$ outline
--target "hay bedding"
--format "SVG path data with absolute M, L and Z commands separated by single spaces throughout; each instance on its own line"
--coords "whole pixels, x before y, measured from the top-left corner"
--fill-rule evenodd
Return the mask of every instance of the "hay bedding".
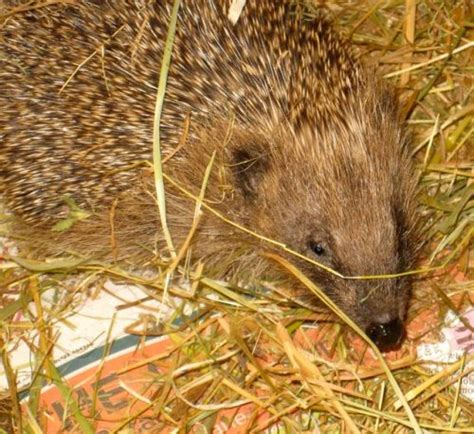
M 0 409 L 0 428 L 8 432 L 95 432 L 102 429 L 114 432 L 260 432 L 273 427 L 273 432 L 474 432 L 473 313 L 474 296 L 472 243 L 473 225 L 473 75 L 472 5 L 468 2 L 412 1 L 398 2 L 319 2 L 335 16 L 336 25 L 354 41 L 366 55 L 400 89 L 408 121 L 414 133 L 413 147 L 419 166 L 421 199 L 426 241 L 421 267 L 432 271 L 417 274 L 415 295 L 409 314 L 407 340 L 400 350 L 385 355 L 386 363 L 358 335 L 325 314 L 316 314 L 289 302 L 275 284 L 272 292 L 230 287 L 202 276 L 199 267 L 183 259 L 171 277 L 167 263 L 154 265 L 153 278 L 105 264 L 68 259 L 40 263 L 18 259 L 13 242 L 4 239 L 0 265 L 2 365 L 5 384 Z M 102 351 L 88 376 L 65 377 L 57 346 L 67 329 L 81 328 L 85 306 L 101 310 L 101 302 L 113 307 L 113 315 L 95 313 Z M 32 353 L 31 385 L 22 386 L 16 355 L 21 345 Z M 0 21 L 29 8 L 44 8 L 56 2 L 25 2 L 19 9 L 0 8 Z M 134 338 L 127 351 L 120 353 L 114 346 L 122 338 Z M 40 394 L 41 386 L 50 385 L 49 394 Z M 120 323 L 122 313 L 128 325 Z M 61 352 L 68 353 L 61 340 Z

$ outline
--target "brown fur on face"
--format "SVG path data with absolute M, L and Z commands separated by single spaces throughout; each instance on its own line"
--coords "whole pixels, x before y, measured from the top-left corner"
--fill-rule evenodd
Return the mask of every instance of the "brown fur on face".
M 217 157 L 206 192 L 207 203 L 229 219 L 348 275 L 391 274 L 405 270 L 412 263 L 415 225 L 414 182 L 404 129 L 399 121 L 396 97 L 355 58 L 346 42 L 337 37 L 324 19 L 301 20 L 290 1 L 249 0 L 237 24 L 232 25 L 226 15 L 228 2 L 199 0 L 183 2 L 179 18 L 162 125 L 164 156 L 172 154 L 179 140 L 184 119 L 191 114 L 191 128 L 187 144 L 165 164 L 165 173 L 196 196 L 213 151 Z M 57 5 L 15 16 L 4 26 L 0 43 L 0 75 L 5 91 L 0 94 L 2 143 L 0 169 L 7 204 L 19 217 L 11 230 L 28 236 L 30 247 L 36 239 L 42 252 L 72 250 L 95 255 L 110 255 L 134 264 L 164 247 L 149 175 L 141 162 L 151 158 L 152 124 L 156 86 L 171 2 L 142 3 L 124 0 L 116 2 L 84 2 L 80 7 Z M 207 274 L 246 281 L 282 277 L 282 272 L 260 254 L 274 247 L 205 212 L 191 246 L 194 257 L 205 261 Z M 409 289 L 409 283 L 401 279 L 360 281 L 338 279 L 308 262 L 290 257 L 363 327 L 404 317 Z M 194 202 L 167 182 L 168 220 L 177 247 L 185 240 L 192 223 Z M 97 212 L 92 218 L 76 223 L 69 232 L 45 234 L 44 229 L 68 215 L 62 196 L 69 195 L 80 207 Z M 115 200 L 113 224 L 116 248 L 111 248 L 110 206 Z M 305 294 L 295 283 L 294 290 L 304 298 Z M 59 92 L 66 79 L 73 77 L 67 86 Z M 94 52 L 99 53 L 83 63 Z
M 259 157 L 256 174 L 259 183 L 251 197 L 246 194 L 250 217 L 248 223 L 256 232 L 282 242 L 292 249 L 324 264 L 347 276 L 394 274 L 404 271 L 412 265 L 416 243 L 416 226 L 414 193 L 415 185 L 405 135 L 399 122 L 396 101 L 383 86 L 371 82 L 370 87 L 361 87 L 355 93 L 355 100 L 348 107 L 343 120 L 338 119 L 318 131 L 309 124 L 289 133 L 284 124 L 281 133 L 268 134 L 269 150 L 267 156 Z M 407 278 L 372 280 L 342 280 L 304 261 L 297 261 L 300 267 L 365 329 L 371 323 L 385 323 L 405 315 L 410 286 Z M 316 244 L 320 247 L 318 254 L 312 251 Z M 252 165 L 247 171 L 252 174 Z

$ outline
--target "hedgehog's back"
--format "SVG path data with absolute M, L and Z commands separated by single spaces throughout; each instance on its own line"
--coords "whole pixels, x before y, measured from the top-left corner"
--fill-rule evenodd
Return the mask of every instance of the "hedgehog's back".
M 66 209 L 62 196 L 69 195 L 81 206 L 95 204 L 120 190 L 120 185 L 128 179 L 127 174 L 108 176 L 111 171 L 125 167 L 145 155 L 140 146 L 140 131 L 129 122 L 140 109 L 145 131 L 149 130 L 147 122 L 151 115 L 153 97 L 145 91 L 144 84 L 122 69 L 126 59 L 119 57 L 117 48 L 130 42 L 133 32 L 122 27 L 128 23 L 118 14 L 111 14 L 107 4 L 87 2 L 82 7 L 76 7 L 59 5 L 15 15 L 5 24 L 0 45 L 0 79 L 3 88 L 0 97 L 3 110 L 0 117 L 2 173 L 9 207 L 29 221 L 36 223 L 64 216 Z M 127 19 L 130 24 L 139 17 L 139 10 L 130 8 L 127 12 Z M 127 88 L 135 88 L 133 95 L 127 96 Z M 130 111 L 125 110 L 124 104 L 130 104 Z
M 142 162 L 151 158 L 152 126 L 158 77 L 172 2 L 144 2 L 120 0 L 107 2 L 85 1 L 78 6 L 58 4 L 14 15 L 3 25 L 0 43 L 0 104 L 3 110 L 0 119 L 0 173 L 9 207 L 27 221 L 37 224 L 54 221 L 65 216 L 69 210 L 63 198 L 69 195 L 81 209 L 106 206 L 133 182 Z M 184 121 L 191 112 L 196 123 L 210 123 L 235 114 L 239 123 L 255 130 L 269 128 L 283 120 L 291 122 L 295 128 L 305 119 L 310 118 L 322 126 L 329 113 L 338 114 L 359 72 L 346 46 L 334 37 L 324 21 L 313 23 L 302 22 L 289 8 L 290 1 L 253 0 L 248 2 L 237 25 L 232 25 L 226 15 L 229 2 L 184 1 L 180 12 L 161 128 L 165 155 L 171 150 L 180 137 Z

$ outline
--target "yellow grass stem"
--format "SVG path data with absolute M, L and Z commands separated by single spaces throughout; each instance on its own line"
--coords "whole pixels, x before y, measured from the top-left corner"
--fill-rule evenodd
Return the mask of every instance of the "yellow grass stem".
M 404 401 L 411 401 L 441 379 L 450 376 L 464 365 L 464 357 L 462 359 L 456 362 L 449 366 L 445 369 L 440 372 L 433 375 L 421 384 L 407 392 L 404 397 L 403 401 L 400 399 L 395 402 L 394 406 L 397 410 L 400 409 Z M 466 357 L 467 361 L 474 360 L 474 355 Z
M 44 0 L 46 1 L 36 3 L 29 0 L 26 4 L 17 6 L 11 9 L 5 14 L 0 14 L 0 19 L 4 19 L 18 13 L 25 12 L 31 10 L 43 8 L 55 4 L 72 5 L 76 4 L 77 0 Z
M 77 74 L 83 66 L 87 64 L 94 56 L 103 52 L 105 46 L 119 33 L 125 28 L 125 25 L 122 25 L 113 33 L 107 41 L 99 45 L 97 49 L 91 53 L 88 57 L 78 64 L 74 70 L 66 80 L 60 89 L 58 93 L 61 94 Z M 107 82 L 105 81 L 105 82 L 107 86 Z
M 439 394 L 445 389 L 457 381 L 462 380 L 462 378 L 471 374 L 474 370 L 474 366 L 471 366 L 470 368 L 452 377 L 441 385 L 433 390 L 428 394 L 422 398 L 412 405 L 412 408 L 415 408 Z
M 459 120 L 469 115 L 471 119 L 474 112 L 474 103 L 470 103 L 472 104 L 467 105 L 454 113 L 438 128 L 434 132 L 432 131 L 428 134 L 426 138 L 419 143 L 412 152 L 413 156 L 426 145 L 430 141 L 433 133 L 435 136 L 439 134 L 447 128 L 455 123 Z M 472 44 L 474 46 L 474 40 Z
M 462 380 L 464 376 L 463 373 L 465 365 L 466 358 L 466 354 L 465 352 L 461 360 L 461 362 L 462 362 L 460 367 L 461 375 L 459 378 L 456 390 L 455 398 L 451 412 L 450 428 L 453 428 L 456 422 L 456 420 L 459 414 L 458 411 L 459 410 L 458 405 L 459 397 L 462 385 Z
M 383 2 L 385 0 L 377 0 L 370 8 L 354 25 L 351 30 L 349 34 L 349 40 L 353 36 L 356 31 L 367 19 L 373 15 Z
M 175 250 L 172 241 L 167 222 L 165 192 L 163 178 L 163 174 L 162 155 L 160 137 L 160 128 L 161 118 L 165 97 L 168 74 L 170 65 L 178 13 L 180 5 L 180 0 L 175 0 L 174 2 L 169 24 L 166 42 L 161 65 L 154 115 L 153 130 L 153 163 L 156 192 L 162 230 L 165 238 L 168 249 L 172 258 L 176 256 Z
M 28 430 L 26 430 L 26 432 L 30 433 L 30 429 L 34 434 L 43 434 L 43 431 L 32 413 L 29 407 L 25 407 L 26 417 L 26 418 L 28 422 Z M 23 431 L 19 427 L 17 433 L 22 433 Z
M 384 75 L 385 78 L 390 78 L 398 76 L 405 73 L 405 72 L 409 72 L 417 70 L 425 67 L 431 64 L 436 63 L 452 55 L 457 54 L 474 46 L 474 41 L 470 41 L 463 45 L 452 51 L 452 53 L 445 53 L 441 55 L 437 56 L 433 58 L 428 61 L 424 62 L 390 73 Z
M 238 349 L 227 353 L 222 356 L 197 362 L 191 363 L 186 364 L 174 370 L 172 374 L 172 378 L 175 379 L 188 373 L 197 370 L 203 369 L 218 363 L 221 363 L 228 360 L 232 358 L 242 351 Z
M 197 230 L 202 213 L 201 209 L 210 175 L 214 162 L 216 153 L 214 151 L 208 164 L 206 168 L 203 180 L 201 187 L 200 193 L 197 199 L 191 228 L 177 255 L 172 262 L 168 268 L 167 272 L 171 275 L 185 255 L 188 250 L 189 246 L 196 231 Z
M 416 0 L 405 0 L 405 10 L 406 8 L 404 27 L 404 33 L 405 39 L 409 47 L 409 54 L 408 52 L 409 61 L 403 65 L 404 73 L 400 77 L 400 87 L 405 86 L 409 80 L 410 75 L 410 71 L 407 71 L 411 64 L 411 59 L 413 55 L 415 36 L 415 29 L 416 7 Z
M 9 357 L 7 351 L 7 346 L 3 339 L 0 339 L 1 353 L 1 358 L 5 375 L 6 377 L 10 395 L 12 408 L 12 415 L 14 418 L 17 432 L 22 433 L 23 431 L 23 420 L 22 416 L 21 409 L 18 399 L 18 392 L 16 382 L 17 380 L 16 375 L 11 366 Z
M 232 408 L 240 407 L 251 402 L 258 403 L 265 409 L 265 404 L 260 400 L 247 392 L 246 392 L 241 389 L 244 393 L 241 394 L 244 396 L 249 396 L 251 397 L 243 400 L 227 401 L 222 403 L 214 404 L 195 404 L 187 399 L 179 389 L 173 381 L 172 386 L 176 396 L 190 407 L 203 411 L 215 411 Z M 231 383 L 224 379 L 223 378 L 222 383 L 235 390 L 235 387 L 231 387 Z M 211 381 L 211 378 L 205 380 Z
M 383 407 L 383 403 L 385 396 L 385 389 L 386 383 L 387 382 L 383 381 L 380 388 L 380 393 L 378 405 L 378 411 L 381 411 Z M 378 416 L 376 420 L 374 431 L 378 433 L 378 429 L 380 421 L 380 416 Z
M 474 178 L 474 173 L 466 171 L 454 169 L 447 169 L 438 165 L 429 165 L 424 169 L 431 172 L 435 172 L 452 176 L 457 177 Z

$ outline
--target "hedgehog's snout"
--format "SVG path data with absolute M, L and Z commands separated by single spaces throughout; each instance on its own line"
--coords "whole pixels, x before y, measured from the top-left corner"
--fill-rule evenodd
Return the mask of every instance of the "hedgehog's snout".
M 374 323 L 370 324 L 366 331 L 367 334 L 374 343 L 378 346 L 381 351 L 387 351 L 396 348 L 401 342 L 405 332 L 402 321 L 398 318 L 397 318 L 385 323 Z

